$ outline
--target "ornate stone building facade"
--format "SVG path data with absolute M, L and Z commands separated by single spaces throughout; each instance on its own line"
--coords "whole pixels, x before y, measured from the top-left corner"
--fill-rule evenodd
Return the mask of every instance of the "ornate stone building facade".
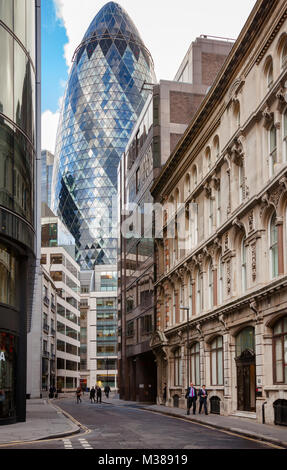
M 285 1 L 258 0 L 215 82 L 182 138 L 177 145 L 152 188 L 154 199 L 163 205 L 163 237 L 156 240 L 156 330 L 151 341 L 151 346 L 156 357 L 158 372 L 158 404 L 163 402 L 163 386 L 167 383 L 167 406 L 186 406 L 184 397 L 186 388 L 191 380 L 196 387 L 206 383 L 209 394 L 209 410 L 214 413 L 242 415 L 262 421 L 264 412 L 266 422 L 280 424 L 280 413 L 287 404 L 287 125 L 287 10 Z

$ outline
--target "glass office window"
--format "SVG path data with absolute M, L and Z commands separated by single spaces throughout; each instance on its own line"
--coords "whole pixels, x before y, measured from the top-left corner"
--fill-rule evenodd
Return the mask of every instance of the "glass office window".
M 16 266 L 17 264 L 15 256 L 12 254 L 11 250 L 4 246 L 5 245 L 0 244 L 0 303 L 9 305 L 15 307 L 17 306 L 16 295 Z
M 0 81 L 1 85 L 0 90 L 0 111 L 13 120 L 13 57 L 13 43 L 12 36 L 0 25 L 0 58 L 1 56 L 0 65 Z
M 0 0 L 0 20 L 4 22 L 12 31 L 13 29 L 13 1 L 11 0 Z
M 26 45 L 26 0 L 14 0 L 14 31 L 15 35 L 19 38 L 23 45 Z

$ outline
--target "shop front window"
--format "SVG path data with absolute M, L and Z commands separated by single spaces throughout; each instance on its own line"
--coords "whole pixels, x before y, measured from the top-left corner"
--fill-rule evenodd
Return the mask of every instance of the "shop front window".
M 0 332 L 0 420 L 12 418 L 15 416 L 16 407 L 15 402 L 15 394 L 16 386 L 15 388 L 16 368 L 16 338 L 13 336 L 7 333 Z
M 277 322 L 273 330 L 273 347 L 274 369 L 274 384 L 287 384 L 287 317 L 285 317 L 278 322 Z

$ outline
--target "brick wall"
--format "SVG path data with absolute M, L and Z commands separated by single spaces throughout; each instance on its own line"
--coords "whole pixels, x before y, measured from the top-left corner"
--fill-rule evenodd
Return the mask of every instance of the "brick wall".
M 212 85 L 215 79 L 215 78 L 223 64 L 226 58 L 226 55 L 207 53 L 202 53 L 202 83 L 205 85 Z
M 180 92 L 170 91 L 170 122 L 172 123 L 185 124 L 189 124 L 193 116 L 198 108 L 204 97 L 204 95 Z
M 182 134 L 178 134 L 172 133 L 170 135 L 170 152 L 172 152 L 176 146 L 178 142 L 182 136 Z

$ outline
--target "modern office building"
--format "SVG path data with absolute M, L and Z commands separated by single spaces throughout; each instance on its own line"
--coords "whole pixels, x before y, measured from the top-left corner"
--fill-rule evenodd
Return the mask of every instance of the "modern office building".
M 40 353 L 42 361 L 41 376 L 41 395 L 47 397 L 50 387 L 56 387 L 57 381 L 56 379 L 57 375 L 56 352 L 57 340 L 57 333 L 56 329 L 57 325 L 57 290 L 54 281 L 49 273 L 43 265 L 42 268 L 42 306 L 43 304 L 42 313 L 42 326 L 41 351 Z
M 37 222 L 39 218 L 38 191 L 36 184 L 40 170 L 38 162 L 40 156 L 40 0 L 12 1 L 0 1 L 0 155 L 0 351 L 1 355 L 0 366 L 0 425 L 26 420 L 26 376 L 27 334 L 31 327 L 34 284 L 39 240 L 36 235 Z
M 56 341 L 52 341 L 50 345 L 50 351 L 48 348 L 48 343 L 44 343 L 45 339 L 45 334 L 43 337 L 43 351 L 46 352 L 46 356 L 55 354 L 56 358 L 56 389 L 60 392 L 73 392 L 80 384 L 80 270 L 79 266 L 75 260 L 75 242 L 62 222 L 50 211 L 44 203 L 43 208 L 43 216 L 41 220 L 42 228 L 42 232 L 41 265 L 48 273 L 55 285 L 57 294 L 56 300 L 48 295 L 46 290 L 47 286 L 43 283 L 43 290 L 44 302 L 48 306 L 53 304 L 52 311 L 56 311 L 56 322 L 52 325 L 53 317 L 50 324 L 48 317 L 45 317 L 45 308 L 43 311 L 43 324 L 46 325 L 46 332 L 49 336 L 50 329 L 54 330 L 51 336 L 56 336 Z M 56 348 L 52 350 L 54 344 Z
M 97 384 L 103 387 L 108 384 L 112 390 L 117 390 L 118 373 L 117 368 L 118 331 L 117 310 L 117 275 L 116 266 L 106 266 L 104 271 L 102 266 L 96 266 L 93 272 L 80 272 L 81 282 L 81 383 L 83 388 L 95 386 Z
M 149 93 L 145 86 L 146 82 L 150 83 L 155 81 L 152 59 L 130 17 L 117 3 L 109 2 L 101 9 L 92 22 L 74 55 L 73 63 L 63 103 L 58 129 L 52 191 L 53 195 L 52 209 L 65 223 L 76 240 L 77 260 L 82 270 L 91 270 L 97 265 L 109 265 L 116 264 L 117 237 L 117 167 L 138 117 L 142 110 Z
M 119 281 L 118 294 L 119 330 L 119 389 L 121 398 L 136 401 L 155 401 L 157 392 L 157 366 L 150 345 L 151 336 L 156 326 L 154 312 L 154 247 L 152 230 L 153 218 L 152 209 L 144 205 L 154 203 L 150 191 L 153 183 L 183 134 L 230 51 L 233 45 L 232 41 L 203 37 L 199 37 L 192 43 L 181 65 L 175 81 L 161 81 L 150 89 L 150 96 L 137 122 L 119 166 L 119 209 L 121 213 L 118 256 L 118 277 Z M 132 231 L 125 233 L 129 226 L 132 226 Z
M 51 195 L 52 181 L 53 173 L 54 159 L 54 155 L 50 152 L 44 149 L 41 153 L 41 163 L 42 167 L 41 174 L 41 202 L 47 204 L 50 209 L 51 207 Z
M 286 90 L 287 70 L 286 1 L 258 0 L 214 83 L 151 189 L 155 201 L 163 204 L 163 237 L 156 239 L 156 330 L 150 343 L 157 361 L 158 383 L 158 403 L 163 403 L 163 386 L 167 384 L 167 406 L 186 408 L 185 392 L 190 380 L 197 387 L 207 384 L 209 412 L 247 418 L 271 424 L 287 425 L 287 371 L 286 367 L 287 339 L 287 112 Z M 196 208 L 193 218 L 189 218 L 191 204 Z M 174 227 L 174 236 L 167 230 Z

